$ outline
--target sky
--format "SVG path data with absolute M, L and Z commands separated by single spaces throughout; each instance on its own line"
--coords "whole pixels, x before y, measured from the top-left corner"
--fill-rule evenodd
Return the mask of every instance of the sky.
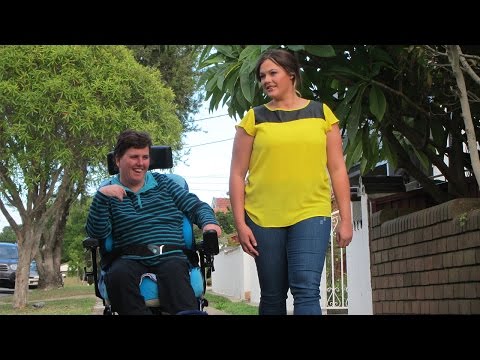
M 173 172 L 184 177 L 189 185 L 190 191 L 194 193 L 203 201 L 212 206 L 213 197 L 227 197 L 229 172 L 235 125 L 237 121 L 229 117 L 226 109 L 221 108 L 213 112 L 209 112 L 207 102 L 202 107 L 199 113 L 194 116 L 194 120 L 201 131 L 188 133 L 184 137 L 185 148 L 190 150 L 189 155 L 184 157 L 183 161 L 178 163 L 173 169 Z M 0 211 L 0 233 L 4 227 L 9 225 L 3 214 Z M 19 215 L 9 207 L 10 214 L 19 222 Z
M 233 140 L 235 133 L 235 125 L 237 121 L 229 117 L 226 109 L 219 109 L 213 112 L 209 113 L 207 103 L 203 108 L 195 117 L 196 123 L 202 131 L 189 133 L 185 137 L 185 148 L 190 150 L 189 156 L 185 158 L 183 163 L 179 164 L 173 168 L 173 172 L 184 177 L 189 185 L 190 191 L 194 193 L 203 201 L 211 205 L 213 197 L 227 197 L 230 165 Z

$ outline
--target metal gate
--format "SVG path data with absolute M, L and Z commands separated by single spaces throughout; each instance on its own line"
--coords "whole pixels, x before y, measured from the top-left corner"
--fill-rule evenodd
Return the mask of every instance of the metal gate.
M 324 283 L 321 288 L 325 289 L 323 296 L 322 296 L 325 300 L 322 306 L 326 311 L 327 313 L 348 313 L 348 293 L 347 272 L 346 249 L 339 247 L 336 240 L 336 229 L 340 219 L 338 210 L 333 212 L 331 218 L 332 222 L 331 239 L 329 247 L 327 251 L 324 268 L 323 278 L 324 275 Z

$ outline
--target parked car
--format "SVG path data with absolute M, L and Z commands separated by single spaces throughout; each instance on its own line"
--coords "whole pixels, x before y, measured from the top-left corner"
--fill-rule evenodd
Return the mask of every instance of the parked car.
M 18 259 L 18 249 L 16 244 L 10 243 L 0 243 L 0 287 L 14 288 L 15 282 L 15 276 L 17 267 Z
M 15 280 L 18 261 L 18 249 L 17 244 L 11 243 L 6 243 L 0 242 L 0 287 L 15 288 Z M 33 260 L 30 266 L 29 285 L 31 287 L 37 287 L 39 280 L 39 275 L 37 269 L 36 262 Z
M 33 260 L 30 266 L 29 283 L 29 287 L 33 287 L 34 288 L 38 287 L 39 280 L 39 276 L 36 263 L 35 260 Z

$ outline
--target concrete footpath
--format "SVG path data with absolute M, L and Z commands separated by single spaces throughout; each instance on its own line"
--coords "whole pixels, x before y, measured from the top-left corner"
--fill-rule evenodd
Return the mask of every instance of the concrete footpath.
M 203 309 L 210 315 L 231 315 L 224 312 L 224 311 L 213 308 L 213 307 L 208 306 Z

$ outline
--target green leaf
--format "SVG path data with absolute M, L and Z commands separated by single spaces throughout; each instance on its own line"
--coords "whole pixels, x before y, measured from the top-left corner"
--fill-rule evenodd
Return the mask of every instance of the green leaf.
M 218 54 L 214 54 L 203 62 L 201 67 L 199 67 L 200 69 L 204 67 L 209 65 L 221 63 L 224 61 L 224 57 L 221 55 L 217 53 Z
M 238 104 L 234 104 L 237 110 L 238 108 L 237 113 L 242 113 L 247 110 L 250 106 L 250 105 L 246 100 L 245 96 L 243 94 L 237 83 L 234 93 L 235 94 L 234 101 Z
M 254 75 L 254 71 L 258 58 L 258 56 L 251 52 L 251 56 L 242 60 L 240 70 L 240 75 L 242 74 L 246 74 L 250 75 L 250 74 Z
M 340 120 L 340 124 L 342 128 L 344 127 L 349 115 L 351 108 L 350 103 L 354 98 L 357 94 L 359 90 L 362 94 L 366 84 L 362 82 L 358 82 L 346 90 L 346 94 L 344 98 L 336 108 L 335 113 Z
M 439 149 L 440 152 L 444 151 L 445 148 L 447 144 L 447 138 L 448 134 L 447 132 L 440 121 L 436 120 L 436 118 L 433 118 L 430 124 L 432 141 Z
M 200 64 L 208 57 L 212 50 L 213 45 L 206 45 L 203 49 L 198 58 L 199 64 Z
M 240 61 L 245 59 L 248 58 L 252 58 L 257 59 L 260 54 L 260 46 L 256 45 L 249 45 L 246 47 L 241 52 L 239 58 Z
M 227 70 L 225 66 L 223 65 L 224 66 L 219 66 L 217 69 L 217 80 L 216 85 L 218 89 L 222 91 L 223 89 L 223 84 L 225 80 L 225 71 Z
M 345 97 L 343 101 L 347 104 L 351 102 L 352 99 L 356 96 L 358 91 L 361 90 L 362 90 L 363 93 L 363 88 L 367 85 L 363 82 L 358 82 L 352 86 L 347 88 Z
M 251 74 L 245 73 L 241 73 L 240 76 L 240 84 L 242 92 L 243 95 L 249 104 L 251 104 L 253 100 L 254 94 L 254 80 L 252 76 L 249 75 Z
M 229 77 L 230 76 L 234 76 L 234 72 L 238 71 L 238 70 L 242 64 L 241 62 L 237 62 L 230 65 L 228 69 L 225 74 L 225 78 Z M 238 74 L 237 75 L 238 77 Z
M 385 155 L 380 157 L 383 158 L 384 158 L 394 167 L 392 168 L 397 168 L 397 164 L 398 164 L 396 153 L 395 155 L 390 149 L 390 145 L 384 138 L 383 141 L 383 145 L 381 151 L 382 155 L 383 153 Z
M 383 160 L 380 156 L 380 150 L 378 142 L 378 137 L 376 132 L 372 133 L 374 134 L 369 134 L 369 130 L 367 126 L 365 126 L 366 131 L 365 131 L 364 135 L 367 139 L 366 140 L 368 144 L 369 150 L 369 155 L 367 158 L 368 160 L 367 165 L 367 169 L 374 169 L 379 161 Z
M 205 86 L 206 91 L 209 92 L 213 91 L 213 90 L 216 86 L 217 82 L 217 78 L 216 73 L 214 76 L 210 78 Z
M 330 84 L 330 87 L 333 89 L 338 89 L 339 87 L 339 81 L 337 79 L 333 79 Z
M 377 46 L 375 47 L 370 48 L 374 61 L 380 61 L 387 64 L 392 65 L 394 65 L 394 63 L 389 54 L 385 51 Z
M 331 75 L 338 76 L 338 74 L 349 75 L 363 79 L 364 79 L 364 76 L 354 71 L 350 68 L 342 65 L 333 65 L 324 70 L 324 74 L 327 75 Z
M 423 152 L 419 152 L 416 148 L 412 147 L 416 155 L 420 161 L 421 165 L 422 165 L 424 170 L 428 169 L 431 166 L 428 158 Z
M 363 152 L 363 156 L 362 156 L 366 161 L 367 159 L 366 165 L 368 165 L 371 160 L 370 160 L 373 156 L 373 150 L 369 145 L 369 137 L 368 126 L 364 126 L 361 130 L 360 128 L 359 134 L 361 134 L 361 139 Z
M 220 53 L 228 57 L 237 59 L 237 54 L 235 53 L 235 49 L 230 45 L 214 45 L 215 49 Z
M 369 104 L 371 113 L 376 117 L 378 121 L 382 120 L 386 110 L 386 100 L 383 91 L 377 86 L 376 85 L 372 85 L 369 96 Z
M 332 57 L 336 56 L 336 54 L 334 48 L 330 45 L 307 45 L 306 44 L 305 49 L 307 52 L 319 57 Z
M 360 120 L 360 116 L 362 112 L 362 106 L 361 106 L 363 94 L 365 88 L 361 88 L 358 92 L 349 114 L 346 125 L 348 138 L 355 137 L 359 127 Z
M 362 158 L 360 162 L 360 171 L 361 175 L 365 175 L 366 171 L 367 163 L 367 161 L 365 157 L 362 157 Z
M 225 77 L 224 86 L 224 90 L 230 93 L 231 94 L 233 94 L 235 85 L 237 82 L 239 78 L 239 71 L 240 63 L 236 63 L 229 69 Z
M 347 169 L 349 169 L 359 161 L 361 157 L 362 153 L 362 137 L 360 132 L 357 132 L 357 134 L 354 139 L 350 138 L 347 152 L 347 156 L 346 163 Z
M 287 49 L 288 49 L 295 52 L 306 49 L 304 45 L 286 45 Z

